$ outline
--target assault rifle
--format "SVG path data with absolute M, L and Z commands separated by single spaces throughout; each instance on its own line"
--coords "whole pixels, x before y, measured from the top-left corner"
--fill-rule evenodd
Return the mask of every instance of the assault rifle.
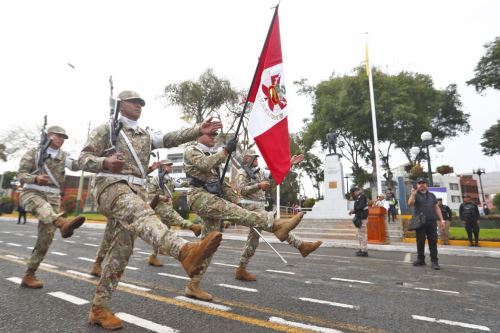
M 38 151 L 37 160 L 36 162 L 37 168 L 34 173 L 40 172 L 44 173 L 42 171 L 44 166 L 45 160 L 46 160 L 51 157 L 47 153 L 48 148 L 51 144 L 53 139 L 49 139 L 46 132 L 47 120 L 47 115 L 45 115 L 44 118 L 44 123 L 42 127 L 40 135 L 40 139 Z
M 256 174 L 259 170 L 259 168 L 253 169 L 253 164 L 255 160 L 256 160 L 258 156 L 254 155 L 250 160 L 248 164 L 242 163 L 241 165 L 242 167 L 250 178 L 255 180 L 256 178 Z
M 110 108 L 109 131 L 109 136 L 111 147 L 105 150 L 105 153 L 108 154 L 118 153 L 117 140 L 119 134 L 123 126 L 123 124 L 118 120 L 120 107 L 120 101 L 113 98 L 113 80 L 111 75 L 109 79 L 110 87 Z

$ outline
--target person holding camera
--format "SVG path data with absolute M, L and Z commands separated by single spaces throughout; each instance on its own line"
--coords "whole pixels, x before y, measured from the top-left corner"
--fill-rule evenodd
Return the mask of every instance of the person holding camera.
M 357 221 L 362 223 L 355 225 L 357 228 L 357 234 L 359 242 L 359 249 L 356 253 L 355 252 L 356 256 L 364 257 L 368 257 L 367 246 L 367 230 L 368 206 L 368 202 L 366 197 L 359 188 L 355 187 L 350 190 L 351 198 L 355 201 L 354 208 L 349 211 L 349 215 L 354 214 Z

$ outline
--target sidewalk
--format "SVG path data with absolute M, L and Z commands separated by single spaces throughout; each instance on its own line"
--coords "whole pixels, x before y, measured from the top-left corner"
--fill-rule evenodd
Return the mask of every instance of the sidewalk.
M 440 254 L 461 256 L 480 257 L 500 258 L 500 247 L 489 247 L 469 248 L 468 246 L 442 245 L 438 245 L 439 252 Z M 416 245 L 412 243 L 397 242 L 386 245 L 372 244 L 368 244 L 368 250 L 401 252 L 412 253 L 416 253 Z M 358 249 L 358 242 L 351 240 L 337 240 L 333 239 L 323 240 L 318 238 L 324 242 L 321 247 L 338 248 L 347 248 Z M 223 239 L 229 240 L 246 241 L 247 235 L 241 232 L 234 232 L 230 229 L 226 229 L 223 234 Z M 104 230 L 106 222 L 89 220 L 81 227 L 88 229 Z M 10 222 L 15 227 L 18 218 L 4 216 L 0 216 L 0 232 L 1 226 L 5 226 L 6 222 Z M 270 243 L 281 243 L 273 234 L 263 232 L 263 237 Z M 176 232 L 182 237 L 193 237 L 192 231 L 176 229 Z M 28 223 L 37 224 L 37 219 L 28 219 Z M 303 239 L 306 241 L 315 241 L 319 239 Z

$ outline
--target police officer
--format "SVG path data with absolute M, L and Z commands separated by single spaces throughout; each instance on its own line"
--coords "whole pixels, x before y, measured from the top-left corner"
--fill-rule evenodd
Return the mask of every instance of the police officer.
M 21 160 L 17 177 L 24 185 L 20 194 L 20 206 L 24 207 L 26 211 L 30 212 L 39 220 L 37 241 L 27 265 L 28 269 L 22 279 L 21 286 L 31 288 L 43 288 L 43 283 L 35 277 L 35 272 L 44 258 L 52 242 L 56 228 L 59 228 L 63 238 L 71 237 L 73 231 L 81 226 L 85 222 L 85 217 L 77 217 L 70 221 L 63 218 L 64 212 L 60 212 L 61 194 L 61 186 L 64 182 L 66 167 L 74 171 L 79 170 L 78 163 L 69 158 L 69 154 L 61 149 L 68 136 L 63 128 L 59 126 L 52 126 L 47 129 L 47 139 L 52 141 L 46 152 L 50 157 L 44 163 L 42 170 L 38 170 L 37 163 L 38 156 L 41 152 L 37 149 L 29 150 Z
M 470 195 L 465 195 L 463 198 L 463 202 L 459 208 L 459 214 L 460 218 L 464 224 L 468 236 L 469 242 L 469 246 L 473 247 L 474 246 L 479 247 L 479 218 L 480 214 L 477 205 L 472 202 Z M 472 237 L 472 233 L 474 234 L 474 238 L 475 242 L 473 244 Z
M 243 152 L 243 164 L 237 175 L 237 183 L 241 198 L 240 203 L 243 208 L 253 211 L 263 213 L 265 212 L 266 191 L 269 189 L 270 185 L 269 181 L 264 172 L 258 168 L 258 156 L 254 149 L 249 149 Z M 256 276 L 246 270 L 250 258 L 254 255 L 259 243 L 259 234 L 252 228 L 250 228 L 246 243 L 241 256 L 239 265 L 235 272 L 235 278 L 239 280 L 248 281 L 256 281 Z M 292 246 L 298 249 L 304 258 L 317 249 L 322 243 L 321 241 L 311 242 L 307 242 L 302 240 L 290 232 L 286 241 Z M 304 155 L 296 155 L 291 158 L 291 164 L 295 165 L 304 159 Z
M 194 127 L 165 134 L 160 132 L 148 131 L 139 126 L 138 122 L 145 102 L 138 93 L 131 91 L 122 91 L 119 95 L 121 116 L 119 120 L 123 126 L 117 139 L 117 152 L 107 153 L 111 147 L 110 132 L 110 124 L 102 124 L 92 131 L 80 155 L 79 162 L 84 170 L 96 173 L 94 195 L 98 204 L 98 210 L 108 218 L 107 232 L 113 236 L 105 235 L 111 242 L 103 262 L 102 274 L 94 294 L 88 323 L 101 325 L 105 329 L 117 329 L 123 327 L 123 322 L 110 311 L 109 305 L 112 294 L 116 288 L 133 251 L 134 240 L 137 236 L 158 249 L 161 254 L 169 255 L 180 261 L 188 276 L 193 276 L 201 270 L 204 260 L 215 252 L 223 236 L 217 232 L 209 234 L 202 242 L 192 243 L 180 238 L 159 220 L 154 212 L 145 201 L 147 196 L 144 185 L 151 149 L 173 147 L 186 142 L 194 140 L 200 135 L 211 133 L 221 127 L 221 123 L 209 119 Z

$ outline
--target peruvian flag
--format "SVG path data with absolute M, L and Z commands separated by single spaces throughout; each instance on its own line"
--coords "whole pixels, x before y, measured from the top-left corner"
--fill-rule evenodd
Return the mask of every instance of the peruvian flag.
M 248 127 L 249 132 L 256 143 L 277 184 L 280 184 L 291 168 L 290 159 L 290 144 L 287 117 L 287 102 L 285 96 L 286 89 L 284 83 L 282 56 L 279 26 L 278 7 L 276 7 L 269 31 L 262 51 L 250 91 L 248 99 L 253 105 L 249 118 Z

